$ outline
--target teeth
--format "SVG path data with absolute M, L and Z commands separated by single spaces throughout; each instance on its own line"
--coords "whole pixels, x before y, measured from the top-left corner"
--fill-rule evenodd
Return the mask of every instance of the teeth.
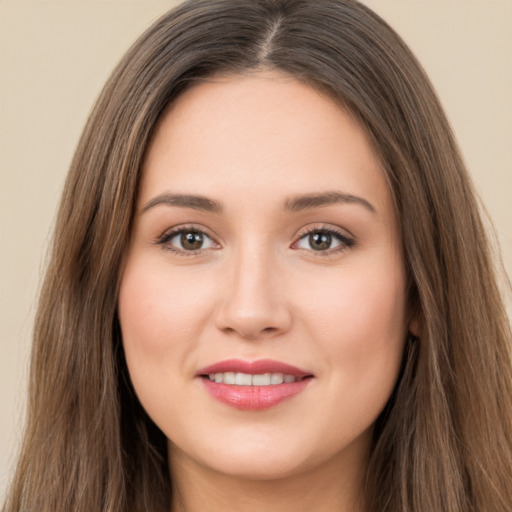
M 253 375 L 243 373 L 226 372 L 222 373 L 208 374 L 209 380 L 219 383 L 231 384 L 245 386 L 264 386 L 275 385 L 285 383 L 289 383 L 302 380 L 291 375 L 285 375 L 281 373 L 269 373 Z
M 272 374 L 268 373 L 267 374 L 255 375 L 252 376 L 252 385 L 257 386 L 263 386 L 270 385 L 271 383 L 271 375 Z
M 223 382 L 226 384 L 235 384 L 235 373 L 233 372 L 225 372 L 223 375 Z
M 243 385 L 247 386 L 248 385 L 250 386 L 252 383 L 252 376 L 249 374 L 240 373 L 236 373 L 235 378 L 235 384 L 238 385 Z
M 280 373 L 270 374 L 270 384 L 274 385 L 276 384 L 280 384 L 284 382 L 284 375 Z

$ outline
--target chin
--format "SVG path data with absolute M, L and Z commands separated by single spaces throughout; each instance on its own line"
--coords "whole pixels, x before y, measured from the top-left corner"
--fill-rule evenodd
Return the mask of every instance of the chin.
M 169 456 L 172 464 L 179 466 L 181 460 L 185 459 L 194 460 L 198 466 L 227 476 L 251 480 L 260 480 L 279 479 L 293 474 L 301 465 L 302 455 L 295 449 L 288 449 L 282 446 L 278 449 L 271 443 L 266 443 L 260 439 L 251 443 L 248 439 L 243 443 L 232 441 L 223 441 L 218 445 L 213 446 L 209 443 L 201 443 L 201 446 L 195 446 L 194 453 L 184 453 L 175 445 L 169 442 Z
M 280 432 L 276 435 L 267 434 L 252 435 L 248 431 L 235 433 L 228 439 L 215 439 L 219 442 L 204 442 L 194 446 L 192 451 L 183 452 L 175 445 L 169 442 L 169 454 L 172 466 L 179 467 L 181 459 L 193 460 L 198 467 L 229 478 L 258 481 L 280 480 L 305 474 L 323 468 L 338 467 L 339 461 L 348 456 L 348 461 L 354 461 L 352 455 L 360 456 L 362 445 L 367 446 L 367 439 L 361 438 L 362 444 L 353 439 L 347 439 L 347 443 L 340 443 L 325 445 L 313 436 L 303 436 Z
M 260 453 L 242 458 L 238 457 L 212 461 L 208 466 L 215 471 L 227 477 L 244 480 L 259 481 L 281 480 L 301 473 L 308 470 L 308 466 L 306 462 L 297 460 L 297 457 L 291 458 L 287 456 L 272 457 L 266 453 Z

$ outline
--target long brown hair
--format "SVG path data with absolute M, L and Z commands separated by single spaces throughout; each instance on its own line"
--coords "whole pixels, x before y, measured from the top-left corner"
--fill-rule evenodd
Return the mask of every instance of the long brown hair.
M 421 337 L 407 344 L 400 381 L 377 423 L 365 492 L 369 510 L 383 512 L 503 512 L 512 510 L 512 367 L 510 357 L 510 328 L 496 285 L 485 229 L 480 220 L 475 195 L 448 124 L 427 77 L 403 42 L 386 23 L 362 4 L 352 0 L 198 0 L 186 2 L 160 19 L 133 45 L 109 79 L 87 123 L 71 165 L 58 216 L 49 266 L 40 299 L 34 334 L 27 424 L 21 455 L 5 507 L 5 511 L 169 511 L 171 489 L 165 438 L 145 413 L 134 394 L 125 365 L 116 310 L 120 274 L 130 238 L 131 224 L 145 149 L 161 113 L 182 91 L 215 72 L 243 73 L 259 68 L 279 69 L 335 98 L 359 120 L 381 158 L 398 215 L 408 278 L 409 305 L 421 322 Z

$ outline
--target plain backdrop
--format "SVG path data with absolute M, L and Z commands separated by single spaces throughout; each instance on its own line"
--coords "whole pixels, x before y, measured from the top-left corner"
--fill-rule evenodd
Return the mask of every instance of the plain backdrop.
M 30 338 L 36 298 L 59 195 L 74 148 L 89 111 L 104 82 L 123 53 L 141 32 L 176 2 L 156 0 L 59 0 L 0 0 L 0 331 L 0 501 L 4 494 L 22 429 Z M 431 77 L 449 117 L 478 190 L 495 225 L 508 274 L 512 273 L 512 0 L 365 0 L 399 32 L 417 55 Z

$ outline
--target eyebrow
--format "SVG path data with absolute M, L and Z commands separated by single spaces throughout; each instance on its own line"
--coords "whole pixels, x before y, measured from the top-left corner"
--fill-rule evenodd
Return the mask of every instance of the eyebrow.
M 361 197 L 346 193 L 337 191 L 327 191 L 329 192 L 316 193 L 299 196 L 288 199 L 285 203 L 284 208 L 285 210 L 294 212 L 312 209 L 340 203 L 347 204 L 357 204 L 362 206 L 373 214 L 377 213 L 373 205 L 368 201 Z
M 358 204 L 362 206 L 372 213 L 376 215 L 376 210 L 370 202 L 363 198 L 347 193 L 336 191 L 329 191 L 327 192 L 310 194 L 293 197 L 285 201 L 284 208 L 287 211 L 295 212 L 328 206 L 339 203 L 350 204 Z M 154 197 L 146 204 L 142 210 L 143 213 L 159 205 L 166 205 L 193 209 L 201 211 L 219 214 L 222 213 L 222 208 L 219 203 L 204 196 L 199 195 L 183 194 L 162 193 Z
M 206 197 L 198 195 L 164 193 L 163 193 L 153 198 L 146 204 L 142 210 L 143 213 L 159 205 L 167 205 L 193 209 L 213 213 L 222 213 L 222 208 L 218 203 Z

